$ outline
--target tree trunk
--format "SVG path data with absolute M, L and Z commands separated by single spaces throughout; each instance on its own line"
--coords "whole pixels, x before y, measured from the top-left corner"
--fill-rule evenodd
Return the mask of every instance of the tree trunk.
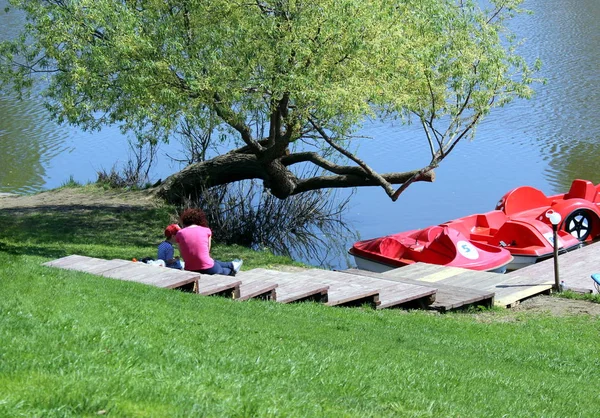
M 377 182 L 365 174 L 345 174 L 316 176 L 311 178 L 299 179 L 279 160 L 260 162 L 254 154 L 241 153 L 239 149 L 206 161 L 192 164 L 180 171 L 170 176 L 151 191 L 155 194 L 172 203 L 181 203 L 188 199 L 195 199 L 202 189 L 249 179 L 262 179 L 266 188 L 270 190 L 273 195 L 281 199 L 308 191 L 329 188 L 339 188 L 373 186 L 382 186 Z M 419 170 L 400 173 L 385 173 L 380 176 L 391 184 L 402 184 L 413 177 Z M 423 181 L 432 182 L 435 178 L 435 173 L 431 170 L 417 176 L 416 181 Z M 361 171 L 360 167 L 353 167 L 353 171 Z
M 266 180 L 268 176 L 263 166 L 258 163 L 257 159 L 254 155 L 231 152 L 206 161 L 189 165 L 180 171 L 170 176 L 152 190 L 158 196 L 172 203 L 180 203 L 187 199 L 194 199 L 202 189 L 244 180 L 256 178 Z

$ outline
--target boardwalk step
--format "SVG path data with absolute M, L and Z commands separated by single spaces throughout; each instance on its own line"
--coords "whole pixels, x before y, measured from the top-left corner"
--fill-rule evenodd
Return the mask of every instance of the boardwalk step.
M 235 277 L 219 275 L 202 275 L 197 281 L 196 293 L 206 296 L 221 296 L 234 299 L 238 299 L 240 296 L 240 289 L 241 281 Z
M 567 288 L 586 293 L 598 293 L 591 278 L 591 274 L 600 272 L 600 241 L 585 245 L 581 248 L 565 253 L 559 255 L 558 260 L 559 280 L 564 281 Z M 506 274 L 507 277 L 515 276 L 526 277 L 530 279 L 530 282 L 550 284 L 555 284 L 554 269 L 554 258 L 548 259 Z
M 236 276 L 244 282 L 249 281 L 255 281 L 272 284 L 277 284 L 275 291 L 276 295 L 275 300 L 281 303 L 290 303 L 311 300 L 324 303 L 328 301 L 328 292 L 329 286 L 321 283 L 315 283 L 297 280 L 283 272 L 265 269 L 254 269 L 249 271 L 239 272 Z
M 97 258 L 78 255 L 71 255 L 59 259 L 50 261 L 43 264 L 47 266 L 80 271 L 96 274 L 117 267 L 131 264 L 131 261 L 114 259 L 116 260 L 106 260 Z
M 255 269 L 238 275 L 243 281 L 246 276 L 266 281 L 273 281 L 279 284 L 277 291 L 277 300 L 287 302 L 296 300 L 316 299 L 330 306 L 351 306 L 363 304 L 369 304 L 378 309 L 402 306 L 418 301 L 418 305 L 429 305 L 435 297 L 435 288 L 411 284 L 403 284 L 391 282 L 386 283 L 363 276 L 355 276 L 333 271 L 315 269 L 299 272 L 286 272 L 264 269 Z M 326 291 L 327 299 L 323 300 Z
M 427 308 L 443 312 L 461 308 L 475 304 L 488 306 L 492 306 L 494 301 L 494 293 L 457 287 L 448 285 L 438 282 L 425 282 L 405 277 L 404 272 L 404 267 L 383 273 L 379 273 L 357 269 L 350 269 L 342 271 L 345 273 L 368 276 L 383 281 L 391 281 L 401 283 L 425 286 L 430 288 L 435 285 L 435 298 Z M 411 276 L 407 272 L 406 275 Z
M 178 270 L 152 266 L 142 263 L 137 263 L 125 260 L 107 260 L 91 257 L 76 255 L 72 255 L 44 263 L 43 265 L 47 266 L 80 271 L 105 277 L 110 278 L 128 281 L 133 281 L 154 286 L 166 288 L 181 288 L 194 283 L 200 278 L 200 274 Z
M 266 269 L 257 269 L 241 272 L 236 277 L 200 275 L 196 273 L 157 267 L 125 260 L 107 260 L 77 255 L 72 255 L 43 263 L 47 266 L 81 271 L 115 279 L 132 281 L 160 287 L 184 289 L 193 285 L 198 293 L 222 295 L 241 300 L 260 298 L 285 303 L 308 300 L 312 300 L 332 306 L 350 306 L 368 304 L 378 309 L 397 307 L 424 307 L 444 311 L 476 304 L 490 306 L 494 304 L 506 307 L 514 306 L 527 297 L 549 292 L 554 284 L 552 259 L 504 275 L 419 263 L 380 273 L 354 269 L 342 271 L 333 271 L 314 269 L 296 272 L 284 272 Z M 569 287 L 577 287 L 579 291 L 593 291 L 590 273 L 600 271 L 600 257 L 594 256 L 600 251 L 600 243 L 594 243 L 578 250 L 561 255 L 560 261 Z
M 379 293 L 378 302 L 375 308 L 380 309 L 396 307 L 401 307 L 410 304 L 427 305 L 431 303 L 436 292 L 435 288 L 428 286 L 424 286 L 413 284 L 388 282 L 386 283 L 375 279 L 360 275 L 355 275 L 337 271 L 319 270 L 311 271 L 311 276 L 316 280 L 324 281 L 335 289 L 340 289 L 341 291 L 354 287 L 370 291 L 376 291 Z
M 249 280 L 245 278 L 240 281 L 240 295 L 236 300 L 243 301 L 253 298 L 276 301 L 276 289 L 279 285 L 276 283 L 267 283 L 260 281 L 254 280 Z
M 290 302 L 292 301 L 307 300 L 311 296 L 320 298 L 320 301 L 330 306 L 357 306 L 365 304 L 375 307 L 380 304 L 379 297 L 379 291 L 376 289 L 352 285 L 343 286 L 339 281 L 329 280 L 318 276 L 314 273 L 321 270 L 310 270 L 310 273 L 298 272 L 291 273 L 265 269 L 255 269 L 243 274 L 251 274 L 261 280 L 275 282 L 279 283 L 277 300 Z M 326 299 L 322 297 L 324 289 L 327 289 L 327 295 Z M 245 276 L 241 276 L 243 281 Z

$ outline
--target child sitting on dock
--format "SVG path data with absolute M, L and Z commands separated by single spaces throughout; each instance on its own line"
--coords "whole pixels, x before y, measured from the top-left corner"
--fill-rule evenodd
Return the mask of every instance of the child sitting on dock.
M 178 231 L 181 229 L 178 224 L 172 224 L 167 226 L 164 232 L 166 239 L 158 245 L 158 250 L 157 259 L 165 262 L 166 267 L 178 269 L 182 269 L 183 268 L 180 261 L 180 258 L 174 256 L 174 247 L 173 245 L 176 241 L 175 237 Z

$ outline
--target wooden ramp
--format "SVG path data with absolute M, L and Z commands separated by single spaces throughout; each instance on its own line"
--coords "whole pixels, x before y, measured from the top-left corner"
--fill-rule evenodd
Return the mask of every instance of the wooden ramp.
M 433 301 L 435 294 L 435 288 L 418 284 L 412 284 L 392 282 L 386 283 L 361 275 L 356 275 L 332 271 L 315 269 L 304 272 L 286 272 L 264 269 L 255 269 L 247 272 L 241 272 L 237 275 L 243 283 L 247 280 L 252 280 L 278 284 L 276 291 L 276 301 L 285 303 L 308 300 L 315 300 L 331 306 L 354 306 L 367 304 L 379 309 L 401 306 L 411 303 L 415 303 L 419 306 L 426 306 Z
M 235 299 L 240 297 L 240 288 L 241 282 L 233 277 L 227 276 L 205 275 L 198 278 L 195 292 L 201 295 L 208 296 L 222 296 Z
M 138 263 L 120 259 L 108 260 L 77 255 L 72 255 L 44 263 L 47 266 L 79 271 L 119 280 L 132 281 L 153 286 L 172 289 L 193 290 L 197 293 L 204 295 L 217 295 L 230 296 L 234 298 L 240 296 L 239 287 L 241 282 L 233 277 L 225 276 L 202 276 L 198 273 L 148 265 L 144 263 Z
M 240 295 L 236 299 L 240 301 L 244 301 L 252 298 L 256 298 L 266 300 L 276 300 L 276 289 L 279 285 L 276 283 L 267 283 L 256 281 L 244 279 L 243 281 L 240 281 Z M 239 279 L 238 274 L 235 278 Z
M 507 274 L 497 274 L 422 263 L 418 263 L 382 273 L 377 273 L 355 269 L 336 271 L 313 269 L 297 272 L 284 272 L 266 269 L 257 269 L 241 272 L 236 276 L 207 275 L 132 262 L 124 260 L 107 260 L 75 255 L 44 263 L 48 266 L 81 271 L 115 279 L 131 281 L 166 288 L 178 288 L 184 290 L 193 287 L 195 292 L 204 295 L 223 295 L 240 301 L 257 298 L 285 303 L 312 300 L 332 306 L 358 306 L 366 304 L 378 309 L 398 307 L 409 308 L 417 307 L 435 309 L 442 312 L 471 305 L 497 306 L 510 307 L 529 297 L 550 291 L 554 283 L 553 259 Z M 594 244 L 560 256 L 561 276 L 568 286 L 593 289 L 590 274 L 600 271 L 600 244 Z
M 311 272 L 310 276 L 323 281 L 335 288 L 345 289 L 347 287 L 354 287 L 358 288 L 371 289 L 379 292 L 379 302 L 376 307 L 379 309 L 398 307 L 409 304 L 424 307 L 432 303 L 435 297 L 436 289 L 429 286 L 425 286 L 418 284 L 414 284 L 394 282 L 384 283 L 376 279 L 359 275 L 350 274 L 334 271 L 316 270 Z
M 267 285 L 275 285 L 275 297 L 272 299 L 281 303 L 286 303 L 308 301 L 312 301 L 324 303 L 328 302 L 328 292 L 329 286 L 321 283 L 314 283 L 298 281 L 292 277 L 287 275 L 283 272 L 265 269 L 255 269 L 247 271 L 240 272 L 235 276 L 243 280 L 243 284 L 250 283 L 261 283 Z
M 549 292 L 552 287 L 552 282 L 545 277 L 527 277 L 520 274 L 521 269 L 513 275 L 476 271 L 454 267 L 448 267 L 423 263 L 417 263 L 403 267 L 383 273 L 384 276 L 391 276 L 404 277 L 440 286 L 444 285 L 459 288 L 466 294 L 477 292 L 492 295 L 494 305 L 504 307 L 510 307 L 529 297 Z
M 409 278 L 403 275 L 403 267 L 383 273 L 379 273 L 358 269 L 351 269 L 345 270 L 342 272 L 371 277 L 383 281 L 388 281 L 411 284 L 417 284 L 423 286 L 428 286 L 436 291 L 434 300 L 427 308 L 443 312 L 463 308 L 472 305 L 492 306 L 494 302 L 494 292 L 482 291 L 454 286 L 437 283 L 430 283 Z M 410 277 L 410 274 L 405 275 Z
M 116 267 L 123 266 L 131 264 L 131 261 L 117 259 L 111 260 L 106 260 L 97 258 L 78 255 L 71 255 L 62 258 L 44 263 L 45 266 L 55 267 L 72 270 L 82 271 L 94 274 L 99 274 L 104 271 L 112 269 Z
M 591 274 L 600 273 L 600 242 L 595 242 L 578 249 L 559 255 L 558 259 L 559 273 L 559 279 L 565 282 L 566 287 L 585 293 L 597 292 L 591 278 Z M 519 276 L 526 277 L 532 280 L 536 280 L 551 284 L 555 284 L 554 273 L 554 260 L 551 258 L 506 274 L 507 277 Z
M 276 301 L 285 303 L 309 300 L 316 300 L 331 306 L 357 306 L 367 304 L 376 307 L 380 304 L 378 290 L 371 287 L 351 286 L 341 286 L 339 282 L 333 282 L 320 278 L 316 280 L 314 273 L 317 269 L 311 270 L 307 273 L 294 273 L 263 269 L 255 269 L 247 272 L 241 272 L 236 275 L 244 281 L 248 278 L 267 283 L 277 283 L 276 296 Z

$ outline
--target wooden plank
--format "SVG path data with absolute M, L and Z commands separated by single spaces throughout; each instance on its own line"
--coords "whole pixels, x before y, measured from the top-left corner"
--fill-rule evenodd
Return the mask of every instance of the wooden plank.
M 421 282 L 417 280 L 406 278 L 399 273 L 399 269 L 390 270 L 384 273 L 378 273 L 360 269 L 356 269 L 352 268 L 352 269 L 341 270 L 340 272 L 353 274 L 367 277 L 371 277 L 380 280 L 386 280 L 393 281 L 398 283 L 402 283 L 411 284 L 423 287 L 425 289 L 438 290 L 438 284 L 429 283 Z
M 288 273 L 297 279 L 316 281 L 329 286 L 327 306 L 359 306 L 366 303 L 376 309 L 381 303 L 380 289 L 376 286 L 365 283 L 357 283 L 343 280 L 338 275 L 342 273 L 325 270 L 314 269 L 307 273 Z
M 440 286 L 436 300 L 439 304 L 443 301 L 445 305 L 454 306 L 462 298 L 468 301 L 478 298 L 467 296 L 477 291 L 494 294 L 493 304 L 497 306 L 508 307 L 512 306 L 524 299 L 538 294 L 547 292 L 551 287 L 546 277 L 524 279 L 514 274 L 502 274 L 454 268 L 447 274 L 439 274 L 438 271 L 442 271 L 448 267 L 431 265 L 425 269 L 421 268 L 417 269 L 413 267 L 410 272 L 410 265 L 382 274 L 387 275 L 396 274 L 403 275 L 408 269 L 408 275 L 417 276 L 421 274 L 427 274 L 426 279 L 433 277 L 439 277 L 435 284 Z M 442 286 L 453 286 L 449 289 L 442 289 Z
M 482 271 L 466 270 L 463 269 L 463 272 L 443 280 L 441 283 L 464 288 L 469 288 L 481 290 L 493 290 L 498 284 L 503 283 L 506 279 L 503 274 L 483 272 Z
M 89 265 L 78 268 L 82 271 L 93 274 L 98 274 L 110 270 L 114 268 L 128 265 L 132 263 L 131 261 L 116 259 L 111 260 L 101 260 L 104 262 L 93 265 Z
M 358 288 L 368 290 L 379 290 L 379 302 L 376 306 L 377 309 L 381 309 L 401 306 L 413 302 L 417 300 L 421 300 L 421 304 L 430 304 L 433 300 L 432 296 L 437 292 L 435 288 L 414 284 L 394 282 L 384 282 L 362 275 L 355 275 L 343 272 L 324 270 L 313 270 L 310 274 L 314 279 L 322 281 L 334 287 L 329 292 L 336 290 L 337 286 Z
M 443 270 L 443 266 L 436 265 L 425 263 L 415 263 L 410 265 L 405 266 L 382 273 L 397 277 L 397 272 L 400 271 L 402 272 L 402 277 L 408 279 L 419 280 L 423 277 L 429 276 L 439 272 Z M 453 268 L 451 271 L 458 271 Z
M 559 273 L 559 279 L 565 282 L 566 288 L 576 288 L 583 291 L 597 293 L 590 275 L 596 273 L 600 273 L 600 241 L 594 243 L 588 244 L 581 248 L 559 255 L 558 259 Z M 506 274 L 506 276 L 516 275 L 521 276 L 526 276 L 532 278 L 544 278 L 554 283 L 554 262 L 553 257 L 543 261 Z
M 464 269 L 453 267 L 446 267 L 425 276 L 420 277 L 418 281 L 427 282 L 438 282 L 442 280 L 446 279 L 450 277 L 453 277 L 459 274 L 464 273 Z
M 368 305 L 375 309 L 380 304 L 379 295 L 379 291 L 375 290 L 364 290 L 351 288 L 330 290 L 332 289 L 330 287 L 329 300 L 325 304 L 328 306 L 357 306 Z
M 247 271 L 240 272 L 235 276 L 244 282 L 248 279 L 252 279 L 259 280 L 266 283 L 277 283 L 275 291 L 276 295 L 275 300 L 281 303 L 288 303 L 305 301 L 309 300 L 324 303 L 328 302 L 328 292 L 329 286 L 321 283 L 312 283 L 308 281 L 299 281 L 287 275 L 283 272 L 265 269 L 255 269 Z
M 71 255 L 60 259 L 44 263 L 44 265 L 85 272 L 95 274 L 115 268 L 132 264 L 132 261 L 122 260 L 118 259 L 108 260 L 91 257 L 76 255 Z
M 75 263 L 81 259 L 82 258 L 90 258 L 77 255 L 69 255 L 71 256 L 66 256 L 61 258 L 49 261 L 42 264 L 42 265 L 50 267 L 58 267 L 67 269 L 69 265 Z
M 241 281 L 232 276 L 218 275 L 202 275 L 197 284 L 197 293 L 206 296 L 220 296 L 229 297 L 233 299 L 236 299 L 240 297 L 240 289 Z
M 360 275 L 352 275 L 350 272 L 351 281 L 359 281 L 363 283 L 372 285 L 374 289 L 379 289 L 380 297 L 380 303 L 376 309 L 382 309 L 402 306 L 417 300 L 421 300 L 418 305 L 422 307 L 429 305 L 435 300 L 435 295 L 438 289 L 423 286 L 416 284 L 412 284 L 390 281 L 384 281 Z
M 200 275 L 199 273 L 190 272 L 162 267 L 148 265 L 144 263 L 131 263 L 100 272 L 99 275 L 110 278 L 128 281 L 132 281 L 164 288 L 177 288 L 193 282 L 199 279 Z
M 90 257 L 75 255 L 65 257 L 42 264 L 47 266 L 80 271 L 95 274 L 118 267 L 132 264 L 131 261 L 115 259 L 113 260 L 108 260 Z
M 90 257 L 76 255 L 72 255 L 43 264 L 48 266 L 75 270 L 110 278 L 128 281 L 132 281 L 164 288 L 179 288 L 195 282 L 200 277 L 199 273 L 190 272 L 161 267 L 152 266 L 142 263 L 116 259 L 112 260 L 107 260 Z
M 476 304 L 487 306 L 492 306 L 494 303 L 494 292 L 484 291 L 477 290 L 448 285 L 440 282 L 435 282 L 435 300 L 429 305 L 429 309 L 437 310 L 441 312 L 457 309 Z M 421 282 L 415 279 L 404 277 L 404 269 L 409 268 L 408 276 L 419 277 L 420 274 L 428 275 L 436 272 L 440 266 L 430 265 L 426 265 L 422 266 L 418 263 L 412 265 L 399 268 L 382 273 L 378 273 L 357 269 L 351 269 L 343 271 L 357 274 L 366 275 L 381 280 L 387 280 L 426 286 L 433 286 L 432 282 Z
M 540 294 L 549 292 L 552 288 L 553 283 L 542 277 L 535 279 L 527 277 L 512 275 L 495 287 L 496 297 L 496 301 L 495 303 L 497 306 L 508 307 L 514 306 L 524 299 Z
M 436 285 L 447 285 L 462 288 L 464 292 L 472 291 L 493 292 L 495 295 L 493 303 L 497 306 L 508 307 L 513 306 L 526 298 L 534 296 L 538 294 L 545 293 L 552 287 L 547 277 L 530 278 L 525 280 L 515 274 L 501 274 L 463 269 L 460 271 L 453 269 L 454 275 L 450 275 L 446 278 L 437 282 Z M 460 293 L 452 291 L 451 300 L 455 300 L 460 297 Z M 403 272 L 404 267 L 394 271 Z M 444 269 L 444 266 L 437 266 L 436 269 Z M 438 299 L 444 296 L 438 293 Z
M 495 294 L 494 303 L 496 306 L 509 307 L 514 305 L 524 299 L 538 294 L 547 292 L 551 286 L 547 279 L 543 278 L 531 278 L 524 280 L 518 276 L 468 270 L 463 269 L 463 271 L 440 281 L 436 284 L 444 284 L 457 287 L 487 292 L 492 292 Z M 442 265 L 438 268 L 444 268 Z
M 237 300 L 244 301 L 253 298 L 257 298 L 274 301 L 276 300 L 276 289 L 279 285 L 276 283 L 266 283 L 262 281 L 256 280 L 242 279 L 239 290 L 240 294 Z
M 320 286 L 329 286 L 327 302 L 325 303 L 329 306 L 356 306 L 364 304 L 368 304 L 375 308 L 380 304 L 379 295 L 379 289 L 371 287 L 367 288 L 358 284 L 348 283 L 343 283 L 338 280 L 326 277 L 325 270 L 313 269 L 309 273 L 303 272 L 285 272 L 263 269 L 262 272 L 266 277 L 265 271 L 269 271 L 270 277 L 276 277 L 277 282 L 280 283 L 281 278 L 287 277 L 298 283 L 303 283 L 307 286 L 317 284 Z
M 284 303 L 303 302 L 308 301 L 312 301 L 320 303 L 328 303 L 328 292 L 330 287 L 328 285 L 319 286 L 313 287 L 309 289 L 303 287 L 294 291 L 290 291 L 282 295 L 278 293 L 277 302 Z
M 464 308 L 471 305 L 493 306 L 495 294 L 493 292 L 481 291 L 438 283 L 436 283 L 437 290 L 434 302 L 428 308 L 442 312 Z M 381 279 L 388 280 L 400 280 L 404 281 L 408 279 L 390 275 L 384 275 Z
M 418 304 L 412 304 L 409 306 L 417 306 L 423 308 L 425 308 L 433 303 L 435 299 L 436 290 L 431 289 L 424 292 L 422 287 L 414 286 L 412 289 L 400 288 L 397 283 L 391 281 L 391 285 L 381 286 L 380 289 L 380 305 L 377 306 L 377 309 L 381 309 L 406 306 L 411 302 L 418 301 Z
M 72 255 L 64 257 L 44 263 L 42 264 L 46 266 L 62 268 L 64 269 L 79 270 L 88 266 L 100 264 L 106 262 L 107 260 L 97 258 L 78 255 Z

